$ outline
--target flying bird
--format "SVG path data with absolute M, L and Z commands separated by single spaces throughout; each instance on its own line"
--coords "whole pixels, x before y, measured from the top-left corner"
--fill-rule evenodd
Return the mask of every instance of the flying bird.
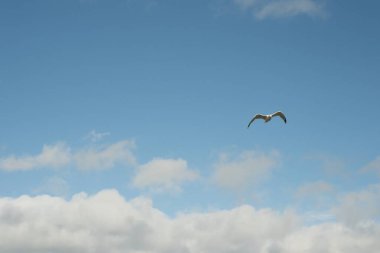
M 262 119 L 266 122 L 265 123 L 269 122 L 272 118 L 273 117 L 278 116 L 282 118 L 285 123 L 287 122 L 285 115 L 280 111 L 276 112 L 272 114 L 266 115 L 258 114 L 254 116 L 250 122 L 249 121 L 248 128 L 249 128 L 251 124 L 252 124 L 254 120 L 258 119 Z

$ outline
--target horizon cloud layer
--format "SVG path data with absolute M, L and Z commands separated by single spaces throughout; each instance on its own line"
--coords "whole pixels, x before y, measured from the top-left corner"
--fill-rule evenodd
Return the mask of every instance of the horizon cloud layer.
M 376 253 L 379 247 L 380 226 L 377 222 L 368 223 L 364 226 L 352 227 L 340 222 L 329 222 L 308 226 L 303 224 L 300 215 L 288 210 L 280 212 L 268 208 L 256 209 L 250 205 L 241 205 L 231 209 L 182 213 L 171 217 L 154 207 L 151 199 L 140 197 L 127 201 L 115 189 L 107 189 L 90 196 L 84 193 L 75 194 L 70 200 L 43 195 L 33 197 L 25 195 L 17 198 L 0 198 L 0 252 L 64 252 L 68 253 L 91 252 L 108 252 L 113 253 L 126 252 L 137 253 L 145 252 L 166 253 L 171 252 L 206 253 L 231 253 L 235 252 L 282 253 L 306 252 L 317 253 L 321 252 L 334 253 L 340 252 L 355 253 L 359 252 Z

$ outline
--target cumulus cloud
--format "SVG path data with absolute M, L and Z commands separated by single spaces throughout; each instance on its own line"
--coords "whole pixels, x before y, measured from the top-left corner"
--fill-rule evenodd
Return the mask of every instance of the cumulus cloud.
M 294 16 L 302 14 L 312 16 L 319 16 L 323 15 L 323 8 L 321 4 L 314 0 L 234 0 L 234 3 L 244 10 L 248 10 L 252 11 L 256 18 L 260 19 L 271 18 L 281 18 Z
M 198 173 L 188 168 L 187 160 L 179 159 L 167 159 L 157 158 L 145 164 L 141 165 L 137 168 L 137 173 L 135 177 L 132 182 L 135 187 L 140 188 L 147 188 L 157 192 L 167 191 L 176 192 L 180 191 L 181 189 L 180 185 L 186 181 L 192 181 L 198 178 Z
M 376 253 L 380 247 L 380 228 L 378 223 L 374 223 L 366 230 L 359 230 L 341 223 L 326 223 L 310 226 L 302 224 L 297 214 L 290 211 L 279 212 L 272 209 L 256 209 L 248 204 L 225 210 L 184 213 L 171 217 L 154 207 L 150 199 L 140 197 L 127 201 L 116 190 L 104 190 L 92 196 L 82 193 L 73 196 L 70 200 L 44 195 L 34 197 L 26 196 L 15 198 L 0 198 L 0 252 L 16 252 L 21 253 L 32 252 L 101 253 L 105 252 L 116 253 L 126 252 L 135 253 L 172 253 L 176 252 L 195 253 L 255 253 L 318 253 L 322 252 L 331 253 L 343 252 L 348 253 L 364 252 L 369 253 Z
M 100 169 L 108 169 L 118 165 L 136 165 L 136 160 L 132 152 L 134 145 L 134 141 L 124 140 L 119 142 L 108 145 L 98 146 L 92 146 L 88 148 L 84 148 L 74 151 L 69 146 L 62 142 L 52 145 L 44 145 L 40 154 L 23 156 L 11 156 L 0 158 L 0 170 L 11 171 L 30 170 L 42 168 L 61 168 L 69 165 L 70 164 L 74 165 L 76 168 L 85 170 Z
M 236 157 L 231 157 L 227 154 L 223 154 L 220 158 L 214 169 L 214 173 L 212 177 L 213 181 L 219 186 L 235 190 L 240 190 L 248 186 L 251 186 L 256 184 L 270 175 L 271 171 L 279 164 L 279 152 L 274 152 L 266 154 L 253 151 L 244 151 Z
M 4 158 L 0 158 L 0 170 L 12 171 L 19 170 L 29 170 L 37 168 L 58 168 L 66 165 L 70 163 L 71 155 L 70 148 L 66 144 L 62 143 L 58 143 L 53 145 L 44 145 L 40 154 L 35 155 L 21 156 L 19 157 L 15 156 L 11 156 Z

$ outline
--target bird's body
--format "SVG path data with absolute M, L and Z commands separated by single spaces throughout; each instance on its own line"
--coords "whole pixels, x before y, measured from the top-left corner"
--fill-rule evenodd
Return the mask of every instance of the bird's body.
M 272 118 L 272 115 L 265 115 L 264 118 L 265 123 L 269 122 Z
M 248 126 L 248 127 L 252 124 L 254 120 L 259 119 L 263 119 L 265 122 L 266 123 L 270 121 L 273 117 L 278 116 L 282 118 L 285 123 L 287 122 L 285 115 L 280 111 L 279 111 L 277 112 L 276 112 L 272 114 L 265 115 L 261 114 L 256 114 L 249 123 Z

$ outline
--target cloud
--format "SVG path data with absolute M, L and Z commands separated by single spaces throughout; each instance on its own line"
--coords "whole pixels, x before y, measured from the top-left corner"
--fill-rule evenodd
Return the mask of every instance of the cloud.
M 64 179 L 56 176 L 46 179 L 40 186 L 33 191 L 36 193 L 42 194 L 40 193 L 50 194 L 54 196 L 61 196 L 63 197 L 67 195 L 69 191 L 69 186 L 68 182 Z
M 84 149 L 77 152 L 74 156 L 74 160 L 76 165 L 79 169 L 86 170 L 90 170 L 109 169 L 117 165 L 136 165 L 136 159 L 131 151 L 135 146 L 134 142 L 125 140 L 100 148 L 97 147 L 93 148 Z
M 241 7 L 241 8 L 245 10 L 249 8 L 251 8 L 257 5 L 262 1 L 260 0 L 234 0 L 235 4 L 236 4 Z
M 324 222 L 330 222 L 335 220 L 335 216 L 329 211 L 320 211 L 316 210 L 318 211 L 308 211 L 303 214 L 303 220 L 306 224 L 310 224 L 312 225 L 316 224 L 320 224 Z
M 319 253 L 323 252 L 330 253 L 344 252 L 346 253 L 367 252 L 374 253 L 378 251 L 380 244 L 376 237 L 380 236 L 380 228 L 378 224 L 374 225 L 371 231 L 364 232 L 350 228 L 340 223 L 324 223 L 322 224 L 300 228 L 288 236 L 280 243 L 274 246 L 273 251 L 269 251 L 267 252 L 290 253 L 301 253 L 305 252 L 310 253 Z
M 307 183 L 301 186 L 300 186 L 295 195 L 296 195 L 297 198 L 308 198 L 325 193 L 329 193 L 333 192 L 334 188 L 332 185 L 326 182 L 322 181 L 317 181 L 315 182 Z
M 377 173 L 380 177 L 380 156 L 379 156 L 375 158 L 376 159 L 372 161 L 367 165 L 360 169 L 361 172 L 372 172 Z
M 362 226 L 376 221 L 380 221 L 380 203 L 379 199 L 380 191 L 380 184 L 375 185 L 370 185 L 365 189 L 356 192 L 352 192 L 345 194 L 339 198 L 339 204 L 332 209 L 338 220 L 341 221 L 350 226 Z
M 198 178 L 198 173 L 189 169 L 186 161 L 181 159 L 167 159 L 157 158 L 145 164 L 141 165 L 137 168 L 137 173 L 132 183 L 134 187 L 145 189 L 143 188 L 147 188 L 157 192 L 167 191 L 176 192 L 180 191 L 181 189 L 180 185 L 186 181 L 192 181 Z
M 134 141 L 124 140 L 109 145 L 97 146 L 94 145 L 88 148 L 84 148 L 74 151 L 66 144 L 61 142 L 53 145 L 44 145 L 40 154 L 34 155 L 20 156 L 18 157 L 13 155 L 5 158 L 0 158 L 0 170 L 11 171 L 30 170 L 42 168 L 59 168 L 66 167 L 71 164 L 79 169 L 88 170 L 109 169 L 118 165 L 134 165 L 137 163 L 132 151 L 135 146 Z
M 219 186 L 235 190 L 241 190 L 249 186 L 255 185 L 265 178 L 269 176 L 271 172 L 279 163 L 279 152 L 273 152 L 268 154 L 251 151 L 244 151 L 236 157 L 230 159 L 229 155 L 222 155 L 219 160 L 214 169 L 214 173 L 212 177 L 213 181 Z
M 193 253 L 205 252 L 210 253 L 299 253 L 303 252 L 314 253 L 324 252 L 329 253 L 343 252 L 348 253 L 364 252 L 369 253 L 377 253 L 380 246 L 380 228 L 378 223 L 374 223 L 366 230 L 349 227 L 342 223 L 324 223 L 311 226 L 307 226 L 301 223 L 298 215 L 290 211 L 279 212 L 272 209 L 256 209 L 249 205 L 242 205 L 231 209 L 211 211 L 183 213 L 171 218 L 160 210 L 154 207 L 150 199 L 140 197 L 127 201 L 115 190 L 103 190 L 92 196 L 82 193 L 73 196 L 70 200 L 44 195 L 34 197 L 26 196 L 15 198 L 0 198 L 0 252 L 16 252 L 20 253 L 33 252 L 98 253 L 108 252 L 113 253 L 129 252 L 134 253 L 174 253 L 178 252 Z
M 3 151 L 4 151 L 8 148 L 4 145 L 1 145 L 0 143 L 0 152 Z
M 23 170 L 30 170 L 38 168 L 57 168 L 65 166 L 70 163 L 71 155 L 70 148 L 66 144 L 62 143 L 58 143 L 53 145 L 44 145 L 40 154 L 33 156 L 20 156 L 22 157 L 11 156 L 4 158 L 0 158 L 0 170 L 10 171 Z
M 108 132 L 102 132 L 100 133 L 94 130 L 90 131 L 85 137 L 85 139 L 89 139 L 90 141 L 95 142 L 99 141 L 105 137 L 110 135 L 110 133 Z
M 337 195 L 337 191 L 334 186 L 326 182 L 322 181 L 316 181 L 303 184 L 297 189 L 294 195 L 296 201 L 295 206 L 302 210 L 307 210 L 307 213 L 304 218 L 310 222 L 318 222 L 328 220 L 334 217 L 329 209 L 335 204 Z
M 244 10 L 248 10 L 252 11 L 254 15 L 257 19 L 274 18 L 279 18 L 290 17 L 303 14 L 310 16 L 321 16 L 324 14 L 322 5 L 318 3 L 314 0 L 255 0 L 234 0 L 234 3 Z
M 345 177 L 349 176 L 349 171 L 347 170 L 347 166 L 343 160 L 337 157 L 332 156 L 327 154 L 313 154 L 306 156 L 305 159 L 319 162 L 321 164 L 321 168 L 326 175 L 332 176 L 336 176 Z

